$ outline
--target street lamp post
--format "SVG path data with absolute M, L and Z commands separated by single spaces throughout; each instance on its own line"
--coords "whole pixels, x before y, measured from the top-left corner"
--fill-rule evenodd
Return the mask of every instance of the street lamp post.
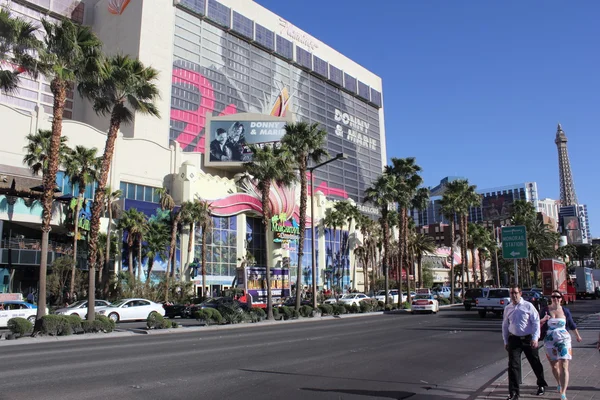
M 315 243 L 316 239 L 315 230 L 316 229 L 314 213 L 314 171 L 319 168 L 331 162 L 338 160 L 346 160 L 349 156 L 344 153 L 338 153 L 335 157 L 321 163 L 312 167 L 307 168 L 311 175 L 311 179 L 310 183 L 311 189 L 311 240 L 312 262 L 312 292 L 313 308 L 317 309 L 317 285 L 316 281 L 317 277 L 316 260 L 316 249 Z

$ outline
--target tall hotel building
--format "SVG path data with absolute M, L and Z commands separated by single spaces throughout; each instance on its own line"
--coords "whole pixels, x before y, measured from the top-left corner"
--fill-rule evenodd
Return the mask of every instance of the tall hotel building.
M 110 185 L 123 191 L 123 209 L 136 208 L 154 216 L 158 207 L 157 189 L 166 186 L 178 204 L 200 198 L 213 202 L 215 227 L 208 241 L 209 289 L 221 289 L 230 285 L 240 259 L 250 255 L 260 265 L 296 264 L 295 247 L 273 242 L 273 236 L 264 234 L 253 187 L 241 187 L 235 177 L 243 171 L 242 159 L 224 161 L 210 156 L 210 149 L 217 127 L 222 127 L 230 133 L 238 127 L 249 143 L 264 133 L 276 142 L 286 121 L 318 122 L 328 133 L 326 147 L 331 156 L 344 152 L 349 158 L 331 163 L 315 171 L 315 224 L 319 222 L 334 200 L 351 199 L 366 213 L 375 213 L 373 209 L 362 205 L 364 191 L 381 172 L 386 159 L 383 100 L 381 78 L 252 0 L 31 0 L 0 0 L 16 14 L 37 21 L 41 18 L 67 16 L 91 26 L 103 42 L 106 54 L 127 53 L 159 71 L 158 87 L 162 96 L 157 103 L 161 119 L 137 115 L 132 124 L 122 125 L 110 174 Z M 22 162 L 25 136 L 41 128 L 49 129 L 52 100 L 47 81 L 23 78 L 18 92 L 1 97 L 0 112 L 5 129 L 0 132 L 4 145 L 0 152 L 0 173 L 9 182 L 25 188 L 33 178 Z M 70 92 L 63 131 L 70 146 L 81 145 L 103 149 L 109 120 L 94 113 L 89 103 Z M 350 270 L 352 251 L 342 263 L 335 255 L 342 237 L 334 237 L 328 229 L 317 229 L 318 287 L 327 286 L 331 279 L 325 272 L 340 267 L 345 280 L 339 286 L 360 288 L 363 277 Z M 40 211 L 17 202 L 10 218 L 10 235 L 35 240 L 42 235 L 36 227 Z M 297 217 L 299 190 L 292 188 L 271 193 L 278 212 Z M 197 258 L 202 244 L 184 232 L 179 248 L 187 249 L 188 240 L 194 240 L 194 253 L 191 258 Z M 4 258 L 0 258 L 0 270 L 35 268 L 35 261 L 9 266 Z M 303 267 L 310 269 L 312 244 L 308 225 Z M 56 242 L 64 232 L 64 219 L 60 213 L 53 220 Z M 10 239 L 7 229 L 8 214 L 0 208 L 0 229 L 3 239 Z M 72 192 L 67 178 L 59 172 L 58 185 L 65 195 Z M 192 263 L 185 250 L 178 252 L 178 267 Z M 17 275 L 25 285 L 31 284 L 27 274 Z M 91 199 L 94 190 L 91 186 L 85 196 Z M 239 196 L 255 197 L 252 202 Z M 346 236 L 353 227 L 344 227 Z

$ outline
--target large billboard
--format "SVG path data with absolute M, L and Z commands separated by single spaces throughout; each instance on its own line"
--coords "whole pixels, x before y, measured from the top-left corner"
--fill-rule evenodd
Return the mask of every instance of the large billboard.
M 285 127 L 288 122 L 288 119 L 267 117 L 254 114 L 237 114 L 235 120 L 230 117 L 209 119 L 207 127 L 209 143 L 205 150 L 205 164 L 216 166 L 238 166 L 245 162 L 252 161 L 253 155 L 249 145 L 264 146 L 278 146 L 285 133 Z
M 503 195 L 485 196 L 482 199 L 482 212 L 484 221 L 491 221 L 502 220 L 510 218 L 511 211 L 513 203 L 513 194 L 501 194 Z
M 582 238 L 582 234 L 580 225 L 578 217 L 571 216 L 569 217 L 563 217 L 564 231 L 562 231 L 566 233 L 568 244 L 580 244 L 583 242 Z

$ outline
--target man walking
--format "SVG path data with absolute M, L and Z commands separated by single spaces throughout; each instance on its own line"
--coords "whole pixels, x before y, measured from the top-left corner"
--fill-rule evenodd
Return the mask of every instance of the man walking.
M 505 308 L 502 328 L 504 344 L 509 356 L 508 368 L 509 386 L 509 396 L 506 400 L 515 400 L 519 399 L 519 382 L 521 375 L 521 355 L 524 352 L 536 376 L 538 389 L 537 395 L 543 395 L 548 385 L 544 377 L 543 367 L 539 359 L 538 346 L 538 341 L 540 334 L 540 324 L 538 312 L 533 304 L 522 299 L 522 293 L 519 285 L 513 285 L 510 289 L 510 293 L 511 303 Z

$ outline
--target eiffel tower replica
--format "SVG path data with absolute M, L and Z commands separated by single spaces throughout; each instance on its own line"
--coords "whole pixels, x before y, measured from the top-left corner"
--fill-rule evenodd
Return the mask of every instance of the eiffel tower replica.
M 557 147 L 559 164 L 560 186 L 560 206 L 573 206 L 578 204 L 574 186 L 570 163 L 567 148 L 567 138 L 562 128 L 559 122 L 555 140 Z

